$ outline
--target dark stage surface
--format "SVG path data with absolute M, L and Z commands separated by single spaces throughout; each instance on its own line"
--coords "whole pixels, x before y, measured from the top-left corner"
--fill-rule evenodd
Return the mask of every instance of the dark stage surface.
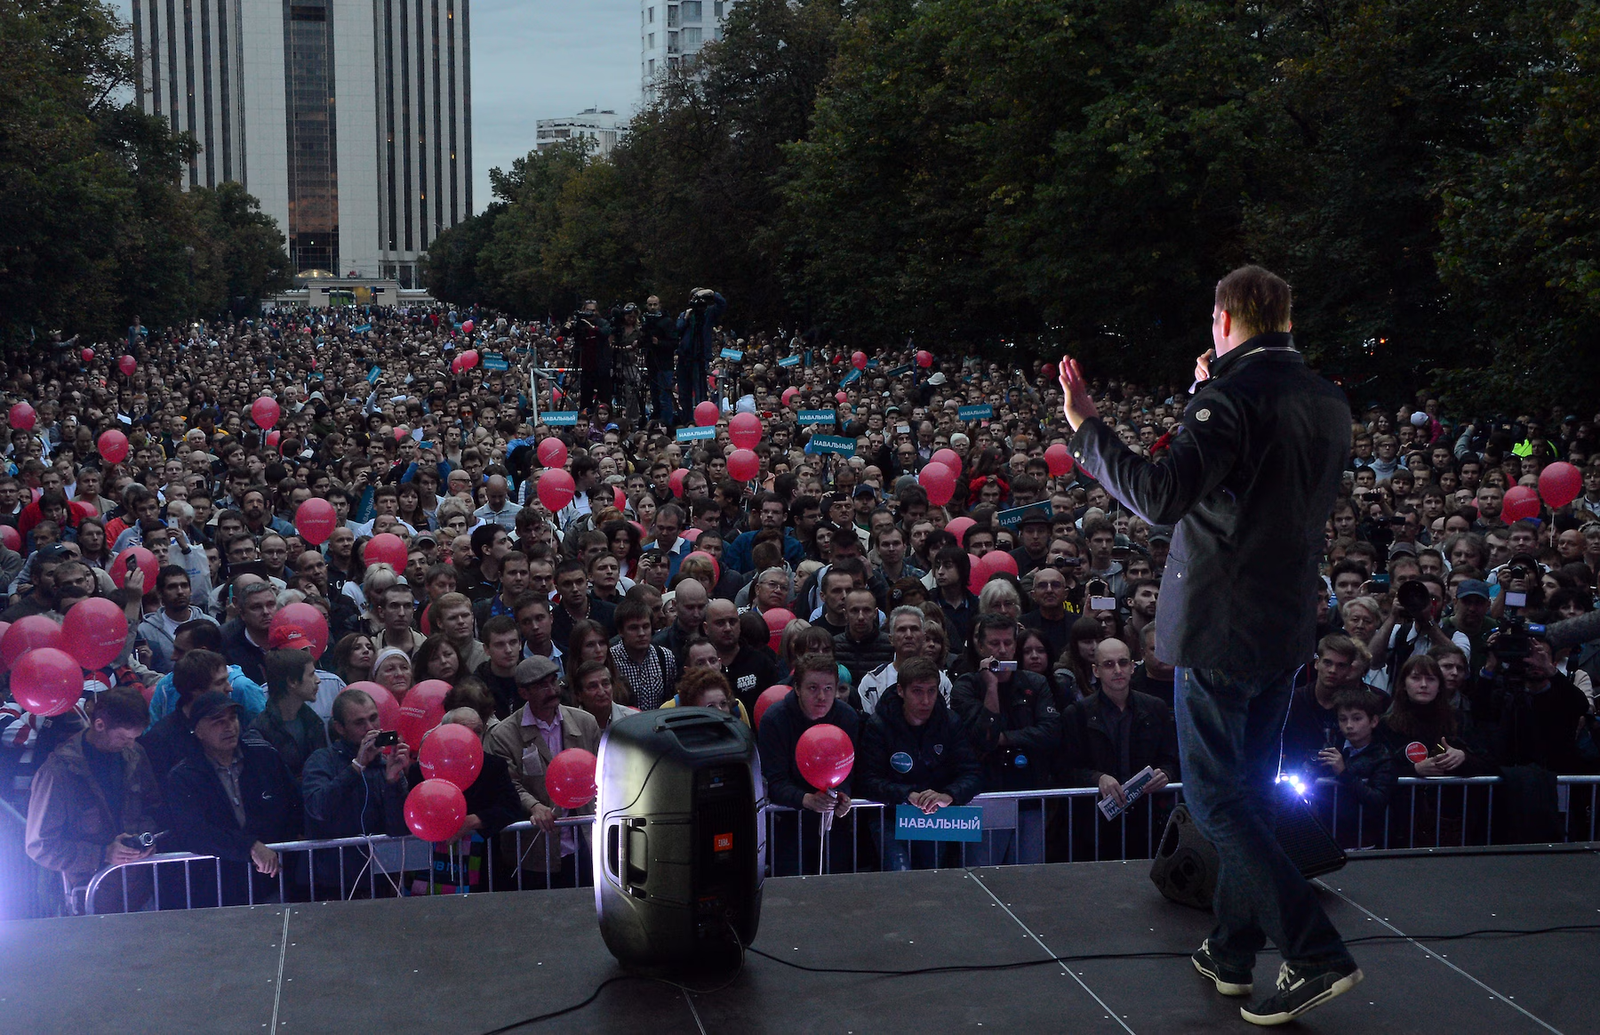
M 278 906 L 0 924 L 0 1032 L 478 1032 L 579 1001 L 619 970 L 599 939 L 590 890 L 349 903 Z M 1255 1030 L 1183 960 L 1097 961 L 1002 971 L 889 978 L 804 973 L 752 955 L 738 979 L 724 991 L 696 996 L 650 980 L 618 982 L 582 1011 L 523 1031 L 636 1031 L 651 1035 L 738 1032 L 1192 1032 Z M 1209 930 L 1209 916 L 1161 900 L 1142 861 L 769 880 L 756 949 L 806 965 L 897 969 L 1093 953 L 1192 950 Z M 1594 995 L 1600 932 L 1578 932 L 1519 939 L 1394 942 L 1354 947 L 1367 979 L 1355 991 L 1308 1015 L 1298 1030 L 1320 1032 L 1576 1033 L 1600 1031 Z M 1361 858 L 1324 880 L 1328 910 L 1347 937 L 1376 934 L 1432 935 L 1489 927 L 1524 929 L 1600 922 L 1600 854 L 1588 849 Z M 1264 955 L 1255 973 L 1258 990 L 1272 984 L 1278 960 Z

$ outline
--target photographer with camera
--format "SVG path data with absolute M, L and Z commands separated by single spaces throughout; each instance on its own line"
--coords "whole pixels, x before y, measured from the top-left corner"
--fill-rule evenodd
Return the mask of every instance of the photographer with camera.
M 1556 665 L 1546 627 L 1513 614 L 1502 628 L 1489 636 L 1487 661 L 1477 677 L 1478 691 L 1472 712 L 1493 728 L 1491 741 L 1496 759 L 1504 766 L 1536 766 L 1563 776 L 1583 772 L 1583 761 L 1577 748 L 1577 729 L 1589 712 L 1586 695 Z
M 676 327 L 679 337 L 677 374 L 680 412 L 686 415 L 707 398 L 707 372 L 715 344 L 714 330 L 727 308 L 727 301 L 722 295 L 709 288 L 697 288 L 692 291 L 688 308 L 677 318 Z
M 613 400 L 612 367 L 613 359 L 611 343 L 612 325 L 598 313 L 597 302 L 592 299 L 584 301 L 582 308 L 567 321 L 564 328 L 575 344 L 574 351 L 580 371 L 580 407 L 592 414 L 596 397 L 610 405 Z
M 1389 675 L 1389 686 L 1398 687 L 1398 674 L 1405 661 L 1414 654 L 1428 654 L 1435 647 L 1452 644 L 1470 656 L 1471 643 L 1463 632 L 1446 633 L 1437 622 L 1445 600 L 1445 585 L 1437 576 L 1424 575 L 1399 582 L 1389 614 L 1368 643 L 1372 668 L 1385 668 Z
M 674 423 L 673 388 L 673 375 L 678 343 L 681 339 L 674 318 L 662 312 L 659 296 L 651 295 L 646 300 L 645 309 L 640 326 L 641 338 L 649 381 L 649 398 L 651 409 L 651 419 L 670 429 Z
M 363 690 L 345 689 L 333 700 L 330 731 L 338 740 L 308 757 L 302 774 L 307 836 L 316 839 L 382 835 L 402 836 L 409 833 L 402 810 L 410 788 L 407 773 L 411 761 L 409 748 L 394 731 L 382 732 L 376 702 Z M 339 885 L 341 869 L 338 854 L 317 853 L 314 878 L 319 885 Z M 365 859 L 359 850 L 345 850 L 344 879 L 346 893 L 354 888 Z

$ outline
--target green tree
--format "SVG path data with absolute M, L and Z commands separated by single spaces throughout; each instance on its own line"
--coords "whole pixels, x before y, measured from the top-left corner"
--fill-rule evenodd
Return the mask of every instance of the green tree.
M 483 247 L 492 237 L 496 221 L 507 209 L 507 202 L 497 201 L 490 204 L 483 213 L 469 218 L 441 232 L 430 244 L 423 266 L 424 284 L 432 297 L 459 306 L 498 304 L 489 287 L 479 275 L 478 264 Z

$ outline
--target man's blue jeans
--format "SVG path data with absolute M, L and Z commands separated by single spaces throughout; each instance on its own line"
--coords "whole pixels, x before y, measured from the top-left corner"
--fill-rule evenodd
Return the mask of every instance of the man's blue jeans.
M 652 373 L 651 396 L 655 419 L 669 428 L 674 426 L 673 392 L 674 382 L 673 371 L 669 362 L 655 368 Z
M 1199 829 L 1218 851 L 1219 871 L 1214 906 L 1217 922 L 1210 939 L 1210 951 L 1217 962 L 1244 969 L 1253 968 L 1257 952 L 1270 940 L 1290 964 L 1315 968 L 1351 964 L 1351 956 L 1321 906 L 1311 885 L 1298 871 L 1276 840 L 1274 828 L 1281 736 L 1289 706 L 1294 670 L 1266 676 L 1238 677 L 1219 670 L 1177 668 L 1175 703 L 1184 799 Z
M 687 352 L 680 350 L 677 363 L 677 386 L 679 398 L 678 414 L 688 420 L 697 404 L 707 399 L 707 371 L 703 356 L 699 354 L 698 350 Z

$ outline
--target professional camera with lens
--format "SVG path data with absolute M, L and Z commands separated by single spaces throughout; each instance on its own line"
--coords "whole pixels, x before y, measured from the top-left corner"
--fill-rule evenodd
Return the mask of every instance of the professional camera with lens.
M 1536 623 L 1529 623 L 1524 615 L 1508 613 L 1501 628 L 1494 638 L 1491 650 L 1499 662 L 1504 679 L 1509 683 L 1525 682 L 1527 675 L 1526 662 L 1531 652 L 1532 641 L 1536 637 L 1543 638 L 1546 626 Z
M 1396 600 L 1413 620 L 1427 613 L 1432 604 L 1431 594 L 1423 582 L 1414 579 L 1402 582 L 1396 591 Z

